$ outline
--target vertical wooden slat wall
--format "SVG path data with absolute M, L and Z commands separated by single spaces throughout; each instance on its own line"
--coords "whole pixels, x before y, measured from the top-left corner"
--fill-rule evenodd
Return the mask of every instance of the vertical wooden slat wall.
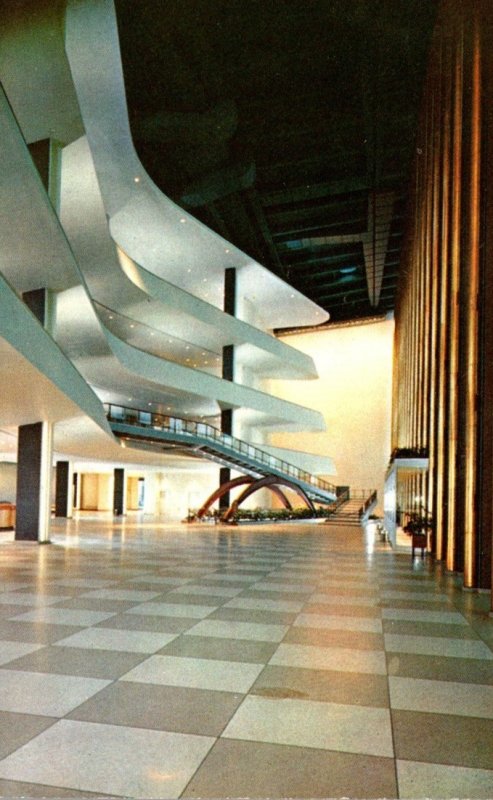
M 443 560 L 449 570 L 462 572 L 465 588 L 491 588 L 491 557 L 493 478 L 493 407 L 484 397 L 493 398 L 493 367 L 485 370 L 483 359 L 493 353 L 493 322 L 488 324 L 486 314 L 493 314 L 493 301 L 483 297 L 493 286 L 493 203 L 490 199 L 493 152 L 491 103 L 493 96 L 491 13 L 485 0 L 443 0 L 431 45 L 418 136 L 407 232 L 402 251 L 401 275 L 397 298 L 394 367 L 393 447 L 427 449 L 429 458 L 428 474 L 398 477 L 397 497 L 405 510 L 417 510 L 420 501 L 434 517 L 431 551 L 436 560 Z

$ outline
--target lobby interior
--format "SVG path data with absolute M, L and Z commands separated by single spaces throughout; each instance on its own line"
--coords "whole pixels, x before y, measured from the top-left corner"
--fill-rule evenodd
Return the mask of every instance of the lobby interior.
M 491 798 L 493 794 L 493 602 L 492 586 L 493 428 L 493 225 L 489 187 L 493 178 L 493 16 L 485 0 L 432 2 L 391 0 L 376 11 L 370 2 L 256 3 L 194 1 L 185 4 L 100 0 L 19 0 L 1 3 L 6 24 L 0 35 L 0 124 L 2 132 L 0 333 L 0 797 L 302 797 Z M 258 491 L 243 502 L 245 509 L 337 505 L 345 489 L 364 499 L 376 488 L 378 520 L 334 518 L 227 525 L 218 520 L 246 485 L 222 496 L 214 521 L 185 523 L 218 487 L 243 475 Z M 426 538 L 425 552 L 413 555 L 402 526 L 413 522 Z

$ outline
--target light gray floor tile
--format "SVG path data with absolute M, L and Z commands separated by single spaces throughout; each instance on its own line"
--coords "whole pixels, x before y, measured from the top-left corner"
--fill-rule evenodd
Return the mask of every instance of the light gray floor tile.
M 156 584 L 157 587 L 162 586 L 166 587 L 168 586 L 172 587 L 184 585 L 190 582 L 189 579 L 169 576 L 157 576 L 150 574 L 139 577 L 132 578 L 132 584 L 137 584 L 141 583 L 150 584 Z
M 381 651 L 364 650 L 339 647 L 320 647 L 308 645 L 290 644 L 281 643 L 268 664 L 313 669 L 324 669 L 329 670 L 378 674 L 386 674 L 386 664 L 385 653 Z
M 309 584 L 300 582 L 280 582 L 260 581 L 250 588 L 257 590 L 293 594 L 308 594 L 313 592 L 316 588 L 316 584 L 310 583 Z
M 159 603 L 147 602 L 128 610 L 128 614 L 151 615 L 200 619 L 206 617 L 211 613 L 216 610 L 217 606 L 195 605 L 187 604 Z
M 390 715 L 387 709 L 311 701 L 286 699 L 280 700 L 248 696 L 241 705 L 224 731 L 223 738 L 261 741 L 274 743 L 381 756 L 393 756 Z
M 153 653 L 160 649 L 173 640 L 178 634 L 103 628 L 96 628 L 92 627 L 74 634 L 57 642 L 55 646 L 121 651 L 141 653 Z
M 460 683 L 449 681 L 439 681 L 389 676 L 389 686 L 391 707 L 397 709 L 450 714 L 474 717 L 493 718 L 493 687 L 484 685 Z
M 5 581 L 0 581 L 0 593 L 9 592 L 15 592 L 20 589 L 25 589 L 29 588 L 30 584 L 28 582 L 16 581 L 15 580 L 11 581 Z
M 348 617 L 343 615 L 313 614 L 304 613 L 299 615 L 295 621 L 293 626 L 316 628 L 323 629 L 346 630 L 382 633 L 382 624 L 380 619 L 361 617 Z
M 35 644 L 13 641 L 0 640 L 0 665 L 4 665 L 18 658 L 43 648 L 43 644 Z
M 0 762 L 0 778 L 31 782 L 108 794 L 142 798 L 177 798 L 184 788 L 214 742 L 214 738 L 68 720 L 61 720 L 29 743 Z
M 61 717 L 108 685 L 110 681 L 91 678 L 18 671 L 10 671 L 0 669 L 0 710 L 21 713 Z
M 387 607 L 382 609 L 382 618 L 389 619 L 419 621 L 444 624 L 462 625 L 467 626 L 467 621 L 463 615 L 457 612 L 451 611 L 441 611 L 429 610 L 418 608 L 414 609 L 392 608 Z
M 64 587 L 88 589 L 94 588 L 94 589 L 107 587 L 112 585 L 117 581 L 102 580 L 86 578 L 62 578 L 60 579 L 54 580 L 52 585 L 57 586 Z
M 475 798 L 491 799 L 493 795 L 493 771 L 439 764 L 435 764 L 398 760 L 397 765 L 399 796 L 402 800 L 424 797 L 436 800 L 447 798 L 466 798 L 471 800 Z
M 72 625 L 78 625 L 82 627 L 93 625 L 114 616 L 114 612 L 103 612 L 80 609 L 70 609 L 46 607 L 22 614 L 10 617 L 16 621 L 35 622 L 51 624 Z
M 247 693 L 264 667 L 260 664 L 254 664 L 188 657 L 180 657 L 164 655 L 154 655 L 122 676 L 121 680 L 128 681 L 223 691 Z
M 130 589 L 114 588 L 100 588 L 84 593 L 81 597 L 105 600 L 114 600 L 133 601 L 137 603 L 151 600 L 163 593 L 160 591 L 143 591 Z
M 493 660 L 493 654 L 484 642 L 466 639 L 450 639 L 443 637 L 420 636 L 391 634 L 384 634 L 386 651 L 464 658 L 469 659 L 476 659 Z
M 70 598 L 72 595 L 68 594 L 63 595 L 57 594 L 19 593 L 21 592 L 4 592 L 0 594 L 0 604 L 9 604 L 23 606 L 29 606 L 44 607 L 59 602 L 64 597 Z
M 252 623 L 235 621 L 211 620 L 203 620 L 188 630 L 184 635 L 207 636 L 223 638 L 244 639 L 258 641 L 280 642 L 288 630 L 288 626 L 271 624 Z

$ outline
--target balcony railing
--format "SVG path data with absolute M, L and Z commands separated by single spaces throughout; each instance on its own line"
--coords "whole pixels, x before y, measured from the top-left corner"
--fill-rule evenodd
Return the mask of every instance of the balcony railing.
M 233 451 L 236 456 L 244 459 L 247 463 L 255 462 L 255 466 L 261 465 L 266 472 L 274 471 L 290 477 L 296 481 L 310 485 L 313 489 L 336 495 L 336 486 L 331 483 L 319 478 L 236 437 L 223 433 L 218 429 L 205 422 L 183 418 L 112 404 L 104 404 L 109 422 L 135 426 L 140 428 L 177 434 L 181 442 L 186 441 L 187 436 L 196 437 L 212 445 L 218 445 Z

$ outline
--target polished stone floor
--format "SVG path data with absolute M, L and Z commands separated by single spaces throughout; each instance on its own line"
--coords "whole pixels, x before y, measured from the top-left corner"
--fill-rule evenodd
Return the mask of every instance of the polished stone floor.
M 130 517 L 116 524 L 104 516 L 53 523 L 52 545 L 14 543 L 9 533 L 0 537 L 0 796 L 32 797 L 221 798 L 335 798 L 493 798 L 493 620 L 488 616 L 489 595 L 462 592 L 456 579 L 434 564 L 375 541 L 371 531 L 314 524 L 225 528 L 210 526 L 168 526 Z

